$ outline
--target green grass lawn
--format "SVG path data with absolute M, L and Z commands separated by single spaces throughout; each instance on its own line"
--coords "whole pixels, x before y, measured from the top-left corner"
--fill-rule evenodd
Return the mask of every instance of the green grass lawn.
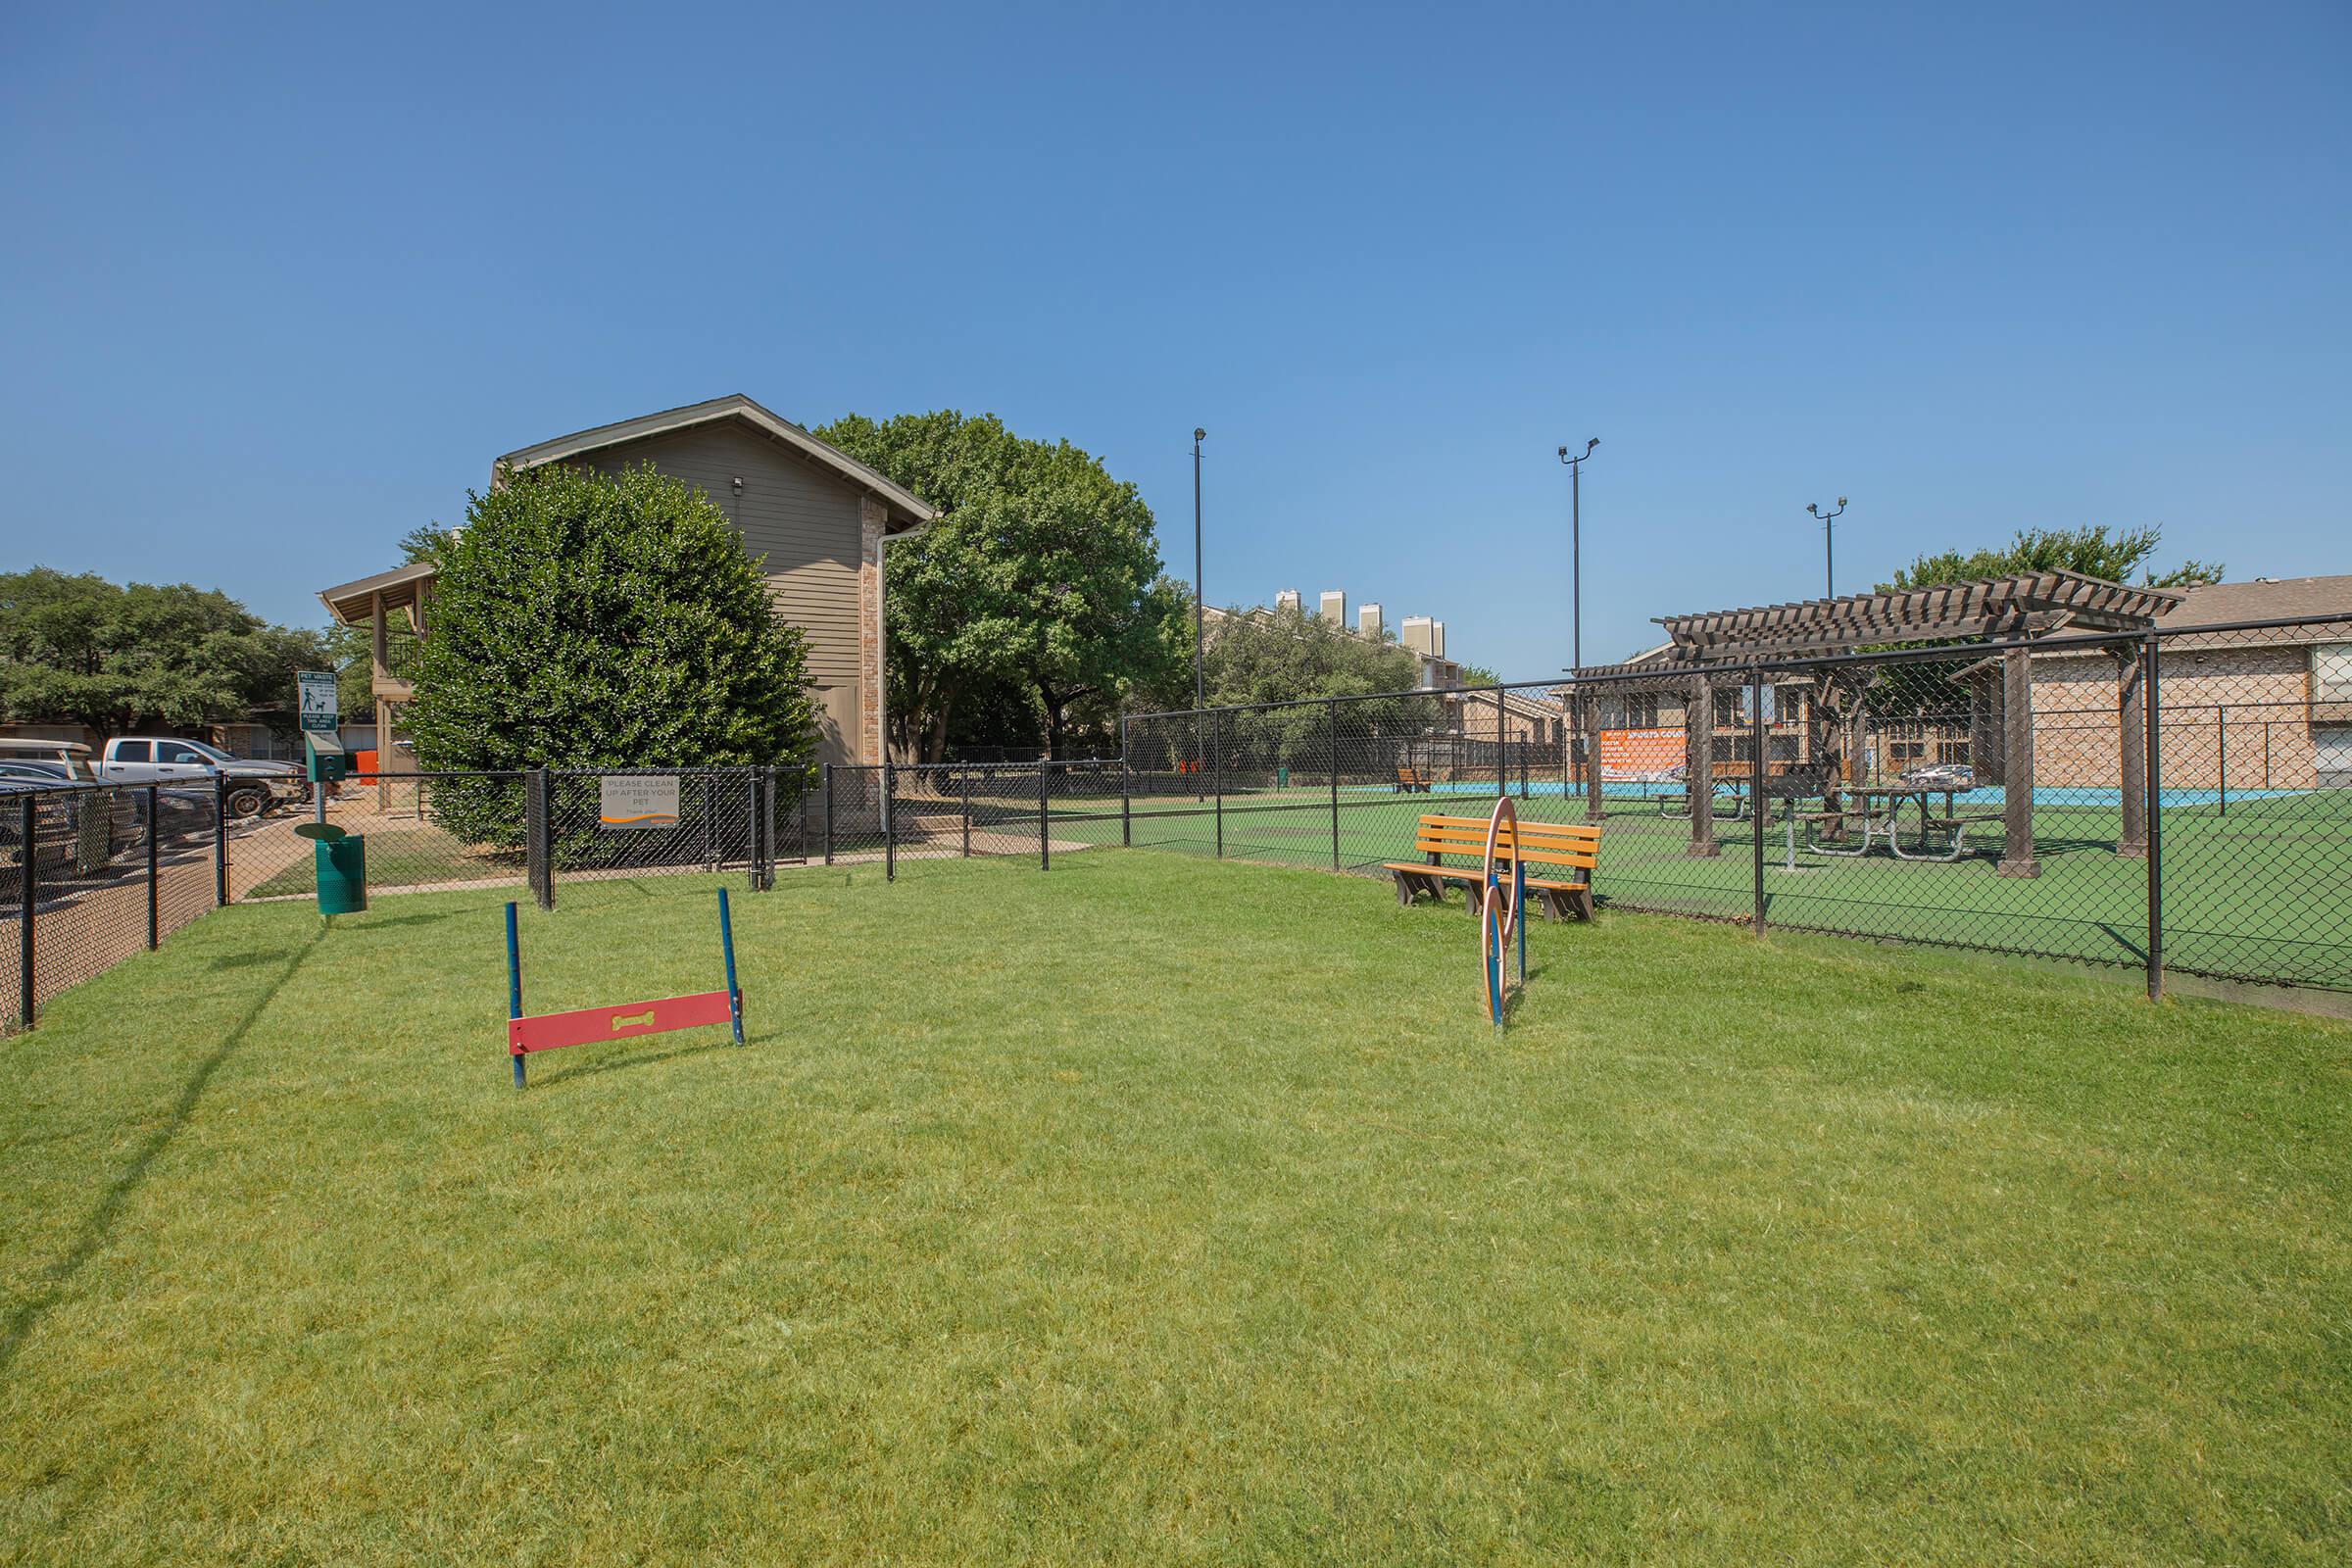
M 2341 1563 L 2352 1549 L 2352 1026 L 2211 1003 L 2145 1004 L 2128 986 L 1999 962 L 1623 914 L 1533 932 L 1530 985 L 1506 1035 L 1483 1024 L 1473 922 L 1352 879 L 1151 854 L 1076 853 L 1046 874 L 1009 859 L 794 873 L 734 903 L 752 1044 L 710 1030 L 539 1056 L 527 1094 L 508 1088 L 499 894 L 390 897 L 327 931 L 300 905 L 232 906 L 56 1001 L 36 1032 L 0 1045 L 0 1559 L 65 1563 L 1984 1561 Z M 526 1004 L 538 1011 L 710 988 L 718 978 L 710 882 L 629 882 L 523 922 Z

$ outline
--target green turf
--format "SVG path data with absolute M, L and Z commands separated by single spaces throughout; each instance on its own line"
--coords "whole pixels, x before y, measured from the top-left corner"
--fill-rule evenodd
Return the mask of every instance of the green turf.
M 1777 817 L 1767 833 L 1767 921 L 1789 927 L 2137 967 L 2146 956 L 2146 860 L 2115 855 L 2120 823 L 2115 808 L 2041 806 L 2035 811 L 2037 878 L 2003 877 L 1994 868 L 2002 841 L 1997 821 L 1973 828 L 1967 857 L 1956 864 L 1901 862 L 1878 848 L 1859 860 L 1807 852 L 1800 833 L 1794 871 L 1787 869 L 1785 825 Z M 2163 813 L 2166 963 L 2179 971 L 2263 982 L 2352 989 L 2352 825 L 2342 815 L 2352 790 L 2171 808 Z M 1720 857 L 1692 858 L 1688 819 L 1661 819 L 1654 802 L 1613 797 L 1607 804 L 1599 895 L 1626 907 L 1746 919 L 1752 905 L 1752 825 L 1719 822 Z M 1333 865 L 1333 808 L 1323 789 L 1231 797 L 1224 811 L 1223 854 L 1232 858 L 1329 868 Z M 1415 818 L 1427 810 L 1484 815 L 1494 797 L 1398 795 L 1387 790 L 1343 788 L 1338 810 L 1340 867 L 1377 874 L 1381 862 L 1409 858 Z M 1208 809 L 1189 798 L 1136 800 L 1127 829 L 1134 845 L 1215 855 L 1217 826 Z M 1116 844 L 1121 831 L 1117 797 L 1056 803 L 1056 839 Z M 1514 804 L 1536 819 L 1582 820 L 1583 801 L 1538 796 Z
M 1481 1022 L 1471 922 L 1344 877 L 1086 851 L 1044 873 L 1009 859 L 793 873 L 735 903 L 753 1043 L 687 1034 L 542 1056 L 528 1094 L 508 1089 L 497 894 L 393 896 L 327 932 L 299 905 L 231 907 L 55 1002 L 39 1030 L 0 1048 L 0 1558 L 54 1563 L 1422 1562 L 2342 1562 L 2351 1544 L 2352 1027 L 2210 1003 L 2147 1005 L 2127 987 L 1993 961 L 1627 915 L 1533 931 L 1533 981 L 1506 1036 Z M 524 919 L 527 1001 L 546 1009 L 704 988 L 716 980 L 708 882 L 614 883 Z

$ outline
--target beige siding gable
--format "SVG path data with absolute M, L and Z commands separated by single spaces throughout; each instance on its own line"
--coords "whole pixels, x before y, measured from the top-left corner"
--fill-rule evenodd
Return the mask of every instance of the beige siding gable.
M 663 472 L 698 485 L 740 530 L 748 554 L 762 562 L 779 614 L 808 635 L 811 677 L 821 686 L 856 685 L 860 671 L 859 578 L 860 526 L 859 496 L 856 489 L 776 443 L 738 424 L 711 423 L 587 454 L 573 461 L 608 474 L 648 461 Z

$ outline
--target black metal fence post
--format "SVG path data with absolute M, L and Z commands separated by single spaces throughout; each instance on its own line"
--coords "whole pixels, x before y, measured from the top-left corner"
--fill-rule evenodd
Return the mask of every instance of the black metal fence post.
M 1039 787 L 1039 811 L 1038 822 L 1041 870 L 1050 870 L 1049 777 L 1050 761 L 1042 758 L 1038 765 Z
M 1330 812 L 1332 829 L 1333 866 L 1334 871 L 1341 869 L 1339 804 L 1340 765 L 1339 761 L 1338 711 L 1336 700 L 1327 702 L 1330 796 Z
M 160 946 L 160 785 L 151 782 L 147 788 L 146 883 L 147 926 L 147 947 L 152 952 Z
M 1498 798 L 1508 796 L 1508 776 L 1504 722 L 1505 718 L 1504 694 L 1498 687 L 1494 692 L 1495 730 L 1495 764 Z
M 2227 751 L 2227 730 L 2226 706 L 2216 705 L 2218 815 L 2226 816 L 2228 802 Z
M 549 770 L 542 765 L 525 773 L 525 801 L 526 869 L 536 905 L 543 911 L 553 910 L 555 900 L 555 879 L 553 861 L 554 833 L 552 819 L 551 781 Z
M 1765 934 L 1767 913 L 1765 887 L 1765 837 L 1768 818 L 1766 742 L 1763 676 L 1760 669 L 1753 673 L 1750 686 L 1752 750 L 1749 793 L 1751 825 L 1753 830 L 1751 931 L 1759 938 Z M 1694 790 L 1692 799 L 1696 809 L 1697 797 Z
M 2144 785 L 2147 795 L 2146 821 L 2147 933 L 2145 946 L 2146 989 L 2151 1003 L 2163 1000 L 2163 945 L 2160 654 L 2157 637 L 2151 631 L 2144 642 L 2147 762 Z M 2017 787 L 2013 778 L 2008 787 Z
M 1132 771 L 1129 760 L 1129 743 L 1126 716 L 1122 714 L 1120 722 L 1121 816 L 1122 848 L 1132 847 L 1131 826 Z
M 38 841 L 34 791 L 26 791 L 21 799 L 20 841 L 21 850 L 19 886 L 20 902 L 19 943 L 20 999 L 19 1026 L 27 1031 L 34 1026 L 36 1015 L 35 996 L 37 965 Z
M 822 812 L 824 819 L 823 846 L 823 863 L 827 866 L 833 865 L 835 855 L 834 763 L 822 763 Z
M 228 785 L 225 774 L 216 777 L 214 830 L 214 859 L 216 906 L 224 906 L 230 902 L 230 884 L 228 870 L 227 815 L 225 806 Z
M 749 830 L 749 886 L 753 892 L 764 891 L 767 886 L 768 846 L 773 824 L 763 799 L 762 769 L 754 766 L 747 769 L 747 803 L 751 815 Z
M 1221 859 L 1223 849 L 1222 797 L 1222 717 L 1217 718 L 1214 743 L 1212 773 L 1214 789 L 1215 856 Z
M 967 767 L 960 772 L 962 857 L 968 858 L 971 854 L 971 832 L 972 824 L 971 802 L 971 773 Z
M 799 808 L 799 817 L 796 858 L 804 866 L 808 863 L 810 841 L 810 811 L 811 792 L 807 789 L 806 763 L 796 765 L 794 772 L 795 786 Z

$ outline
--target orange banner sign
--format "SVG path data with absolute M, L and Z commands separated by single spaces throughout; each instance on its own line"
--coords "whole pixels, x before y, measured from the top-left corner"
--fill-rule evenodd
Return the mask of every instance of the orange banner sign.
M 1598 753 L 1603 779 L 1640 780 L 1663 780 L 1685 763 L 1686 736 L 1682 729 L 1647 728 L 1643 729 L 1602 729 L 1598 736 Z

